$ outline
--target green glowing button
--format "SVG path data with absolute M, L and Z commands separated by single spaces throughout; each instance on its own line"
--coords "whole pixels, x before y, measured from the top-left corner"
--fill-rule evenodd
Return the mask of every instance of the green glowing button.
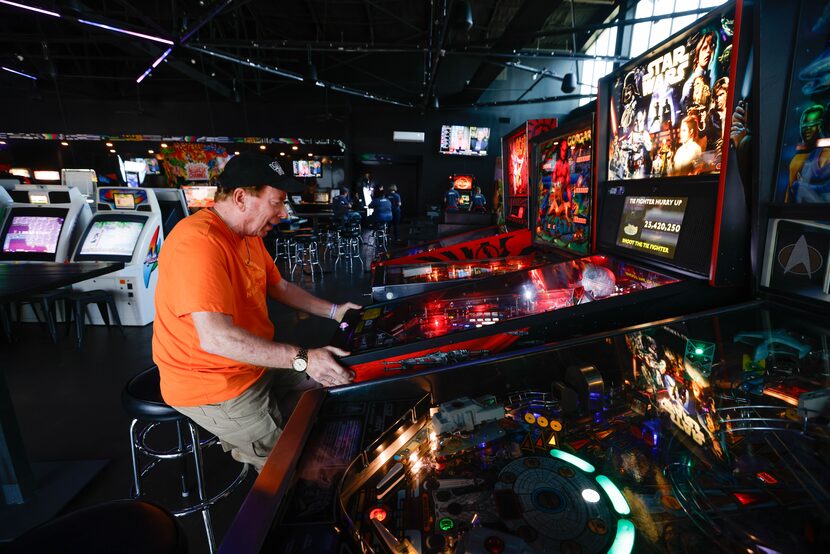
M 617 525 L 617 532 L 613 543 L 608 552 L 610 554 L 629 554 L 633 551 L 633 547 L 635 538 L 635 527 L 631 521 L 624 519 L 619 519 Z
M 454 521 L 450 518 L 446 517 L 440 519 L 438 523 L 439 528 L 443 531 L 448 532 L 454 528 Z
M 699 355 L 703 354 L 704 350 L 701 348 L 699 347 L 694 350 L 695 354 Z
M 628 515 L 630 512 L 630 508 L 624 496 L 615 484 L 607 477 L 603 475 L 597 475 L 596 479 L 598 483 L 608 496 L 611 501 L 615 511 L 621 515 Z
M 558 449 L 552 449 L 549 454 L 553 457 L 561 460 L 575 466 L 583 471 L 587 473 L 593 473 L 595 470 L 594 466 L 582 459 L 569 453 Z

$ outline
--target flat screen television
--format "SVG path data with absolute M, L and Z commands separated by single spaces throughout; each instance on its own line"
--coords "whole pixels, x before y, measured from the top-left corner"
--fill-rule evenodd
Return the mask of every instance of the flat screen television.
M 127 214 L 99 214 L 93 220 L 85 231 L 80 241 L 75 260 L 82 261 L 131 261 L 137 243 L 147 219 L 143 216 Z
M 323 203 L 327 204 L 331 202 L 331 192 L 327 190 L 325 191 L 316 191 L 314 194 L 314 203 Z
M 725 10 L 722 17 L 708 17 L 668 42 L 615 72 L 610 93 L 607 177 L 608 181 L 718 174 L 721 168 L 722 157 L 729 140 L 726 117 L 729 88 L 734 85 L 729 79 L 735 6 Z
M 185 194 L 187 204 L 189 208 L 208 208 L 214 206 L 214 198 L 217 187 L 209 185 L 187 185 L 181 187 Z
M 588 120 L 583 124 L 551 132 L 534 140 L 532 176 L 534 192 L 533 215 L 534 242 L 562 249 L 580 255 L 589 254 L 591 239 L 592 190 L 593 168 L 592 141 L 592 121 Z
M 68 209 L 62 208 L 21 208 L 13 208 L 7 216 L 0 242 L 0 259 L 11 259 L 45 261 L 54 261 L 61 233 L 68 213 Z
M 486 156 L 490 138 L 490 129 L 486 127 L 451 125 L 443 125 L 441 130 L 440 145 L 439 152 L 442 154 L 453 155 L 476 156 Z
M 322 165 L 320 161 L 314 160 L 296 160 L 292 162 L 293 170 L 293 175 L 296 177 L 315 177 L 319 178 L 322 177 Z

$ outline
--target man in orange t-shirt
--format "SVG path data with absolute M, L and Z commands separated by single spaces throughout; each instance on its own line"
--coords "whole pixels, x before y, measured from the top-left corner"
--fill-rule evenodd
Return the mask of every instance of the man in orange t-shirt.
M 283 421 L 277 402 L 282 397 L 307 388 L 345 384 L 353 379 L 352 373 L 342 368 L 334 357 L 349 354 L 332 346 L 309 350 L 273 341 L 274 327 L 268 316 L 266 295 L 293 308 L 340 322 L 348 309 L 360 307 L 352 303 L 336 304 L 325 301 L 282 279 L 261 239 L 286 216 L 285 194 L 304 187 L 284 174 L 277 161 L 260 154 L 242 154 L 229 159 L 219 179 L 214 208 L 202 210 L 180 222 L 166 240 L 159 257 L 159 276 L 155 298 L 156 314 L 153 337 L 153 359 L 159 368 L 163 400 L 218 437 L 226 451 L 239 461 L 250 463 L 260 471 L 280 434 Z

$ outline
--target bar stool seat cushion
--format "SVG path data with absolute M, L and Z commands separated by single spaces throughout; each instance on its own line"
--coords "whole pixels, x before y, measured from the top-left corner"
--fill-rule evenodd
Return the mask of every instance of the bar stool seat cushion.
M 160 390 L 160 377 L 158 368 L 154 366 L 133 377 L 122 391 L 122 402 L 126 411 L 131 418 L 147 421 L 167 422 L 186 419 L 185 416 L 164 402 Z
M 115 500 L 75 511 L 30 530 L 19 537 L 3 552 L 16 553 L 71 552 L 82 552 L 86 554 L 143 554 L 151 552 L 157 554 L 185 554 L 188 550 L 186 535 L 176 518 L 164 508 L 148 502 L 132 500 Z

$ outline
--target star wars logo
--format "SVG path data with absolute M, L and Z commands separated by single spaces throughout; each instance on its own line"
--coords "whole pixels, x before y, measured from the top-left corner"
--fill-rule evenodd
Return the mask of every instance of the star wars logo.
M 567 138 L 568 145 L 571 147 L 580 146 L 591 143 L 591 130 L 587 130 L 571 135 Z
M 668 414 L 671 420 L 676 426 L 690 437 L 696 443 L 701 446 L 705 444 L 705 437 L 701 429 L 700 425 L 695 419 L 688 415 L 682 404 L 668 397 L 659 398 L 659 408 Z
M 689 65 L 689 56 L 684 45 L 679 45 L 672 50 L 653 60 L 648 64 L 646 73 L 642 79 L 642 90 L 644 96 L 649 96 L 656 90 L 662 90 L 669 86 L 679 83 L 685 78 L 686 71 Z

